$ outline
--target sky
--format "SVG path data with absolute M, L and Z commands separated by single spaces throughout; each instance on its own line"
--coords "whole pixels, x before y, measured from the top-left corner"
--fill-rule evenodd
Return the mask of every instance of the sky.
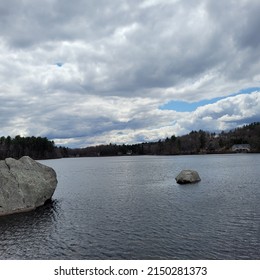
M 0 0 L 0 136 L 41 136 L 54 140 L 56 145 L 75 147 L 114 143 L 118 144 L 154 141 L 174 135 L 178 136 L 200 129 L 215 132 L 226 130 L 260 120 L 260 0 L 142 0 L 44 0 L 40 1 L 28 0 Z

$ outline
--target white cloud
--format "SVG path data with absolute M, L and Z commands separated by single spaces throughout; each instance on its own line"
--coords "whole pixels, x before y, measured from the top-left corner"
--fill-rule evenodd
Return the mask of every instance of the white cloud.
M 194 111 L 191 115 L 192 122 L 191 123 L 190 128 L 195 127 L 198 129 L 199 127 L 203 128 L 207 130 L 212 130 L 212 124 L 215 130 L 229 129 L 233 128 L 237 125 L 245 124 L 251 121 L 255 121 L 260 119 L 260 92 L 257 91 L 250 94 L 242 94 L 232 97 L 228 97 L 217 102 L 216 103 L 207 105 L 200 107 Z

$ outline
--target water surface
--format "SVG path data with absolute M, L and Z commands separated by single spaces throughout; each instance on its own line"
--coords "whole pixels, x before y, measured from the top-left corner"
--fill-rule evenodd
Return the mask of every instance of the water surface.
M 76 158 L 40 161 L 56 170 L 59 182 L 51 204 L 46 205 L 32 212 L 17 214 L 0 218 L 0 259 L 7 259 L 260 259 L 260 184 L 259 180 L 260 162 L 260 155 L 248 154 L 234 154 L 230 155 L 164 156 L 113 157 L 101 158 Z M 183 169 L 196 169 L 203 180 L 198 184 L 186 186 L 176 184 L 174 177 Z

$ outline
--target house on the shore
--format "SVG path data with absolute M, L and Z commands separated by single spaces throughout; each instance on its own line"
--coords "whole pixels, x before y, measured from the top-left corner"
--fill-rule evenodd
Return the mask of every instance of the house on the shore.
M 233 152 L 242 153 L 246 153 L 251 151 L 251 148 L 249 144 L 237 144 L 232 146 L 232 150 Z

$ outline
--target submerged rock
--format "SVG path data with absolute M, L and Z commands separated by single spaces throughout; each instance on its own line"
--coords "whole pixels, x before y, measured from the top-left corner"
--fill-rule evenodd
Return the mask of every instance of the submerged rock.
M 51 168 L 35 161 L 27 156 L 25 156 L 18 160 L 12 158 L 8 158 L 0 161 L 0 215 L 5 215 L 32 210 L 42 205 L 52 197 L 57 185 L 57 181 L 56 172 Z
M 191 170 L 182 170 L 175 179 L 178 184 L 186 184 L 195 183 L 201 181 L 200 177 L 197 171 Z

